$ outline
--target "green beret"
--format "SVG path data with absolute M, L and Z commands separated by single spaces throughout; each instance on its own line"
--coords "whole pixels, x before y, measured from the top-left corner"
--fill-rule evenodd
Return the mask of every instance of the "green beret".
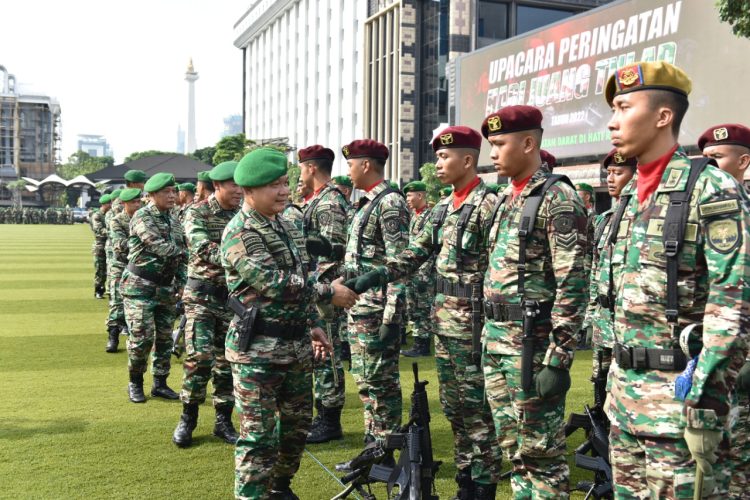
M 154 175 L 146 182 L 144 188 L 146 192 L 151 193 L 159 191 L 167 187 L 176 185 L 175 177 L 171 173 L 162 172 Z
M 353 188 L 353 184 L 349 176 L 345 175 L 341 175 L 333 178 L 333 182 L 338 185 Z
M 109 204 L 111 203 L 111 195 L 107 194 L 103 194 L 105 195 L 100 196 L 99 201 L 100 205 Z
M 256 187 L 263 186 L 275 181 L 286 174 L 288 164 L 287 157 L 281 152 L 272 148 L 258 148 L 245 155 L 239 162 L 234 173 L 234 180 L 237 185 L 244 187 Z
M 196 188 L 195 184 L 191 183 L 181 183 L 183 184 L 179 184 L 179 190 L 182 191 L 189 191 L 195 194 Z
M 506 183 L 500 183 L 502 184 L 498 184 L 498 193 L 504 191 L 508 186 L 508 184 Z
M 441 189 L 441 196 L 448 196 L 452 194 L 453 190 L 453 188 L 449 186 Z
M 129 188 L 123 190 L 120 194 L 120 199 L 124 202 L 128 202 L 140 197 L 141 193 L 141 190 L 137 188 Z
M 499 185 L 496 183 L 487 183 L 485 184 L 487 189 L 492 192 L 497 193 L 499 192 Z
M 119 198 L 120 194 L 122 191 L 122 189 L 116 189 L 110 193 L 111 200 L 114 201 L 114 200 Z
M 202 171 L 197 173 L 197 180 L 200 182 L 206 182 L 210 183 L 211 179 L 209 175 L 211 171 Z
M 147 176 L 145 172 L 141 170 L 128 170 L 124 175 L 124 179 L 129 182 L 136 183 L 142 183 L 146 182 Z
M 400 189 L 399 184 L 393 181 L 389 181 L 389 185 L 394 189 L 398 190 Z
M 594 192 L 594 188 L 590 185 L 586 183 L 578 183 L 577 185 L 576 183 L 576 188 L 578 191 L 582 191 L 591 193 L 593 196 Z
M 421 181 L 413 181 L 406 185 L 403 189 L 404 194 L 411 192 L 427 192 L 427 187 L 425 183 Z
M 239 162 L 233 161 L 227 161 L 221 163 L 217 165 L 211 170 L 207 173 L 209 178 L 208 182 L 213 181 L 221 182 L 222 181 L 232 180 L 237 166 Z M 200 173 L 199 175 L 199 181 L 200 179 Z

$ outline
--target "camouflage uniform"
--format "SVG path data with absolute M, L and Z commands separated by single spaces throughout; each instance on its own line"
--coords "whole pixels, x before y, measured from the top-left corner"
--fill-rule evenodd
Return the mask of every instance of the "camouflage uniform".
M 292 478 L 298 469 L 312 415 L 312 352 L 308 327 L 323 325 L 317 317 L 313 302 L 330 301 L 332 294 L 330 286 L 316 283 L 308 271 L 309 260 L 302 235 L 294 225 L 280 217 L 275 220 L 268 219 L 252 209 L 243 208 L 228 224 L 223 235 L 221 249 L 229 293 L 246 305 L 254 305 L 258 308 L 253 337 L 246 352 L 240 351 L 236 315 L 230 325 L 226 339 L 226 357 L 231 365 L 234 382 L 235 404 L 241 420 L 240 434 L 235 453 L 235 497 L 240 498 L 265 498 L 276 481 Z
M 428 341 L 432 332 L 431 312 L 435 294 L 435 258 L 429 258 L 412 277 L 407 287 L 407 303 L 408 319 L 411 326 L 413 337 Z M 421 231 L 430 220 L 431 209 L 426 206 L 419 214 L 413 214 L 409 227 L 410 243 L 416 239 Z
M 365 440 L 383 439 L 385 435 L 400 426 L 402 411 L 402 397 L 399 372 L 400 340 L 398 325 L 403 324 L 405 304 L 404 289 L 402 284 L 391 284 L 385 287 L 370 290 L 362 294 L 356 304 L 348 312 L 348 331 L 351 354 L 351 371 L 364 407 Z M 404 197 L 397 192 L 392 192 L 381 197 L 367 220 L 363 220 L 368 204 L 389 187 L 388 181 L 383 181 L 361 197 L 349 230 L 345 258 L 345 268 L 348 276 L 359 275 L 385 263 L 387 258 L 396 258 L 408 244 L 408 211 Z M 379 332 L 381 325 L 387 325 L 396 330 L 381 340 Z M 358 240 L 362 230 L 362 241 Z
M 346 212 L 347 204 L 343 196 L 333 183 L 329 182 L 320 192 L 306 204 L 303 219 L 304 237 L 320 235 L 342 250 L 346 243 L 347 228 L 346 223 Z M 314 397 L 316 402 L 327 408 L 342 408 L 345 401 L 344 371 L 341 359 L 341 338 L 339 334 L 341 319 L 344 313 L 340 310 L 334 310 L 333 306 L 319 307 L 319 312 L 327 327 L 326 332 L 334 348 L 335 370 L 339 373 L 335 378 L 331 360 L 314 364 Z M 313 264 L 316 280 L 323 283 L 329 283 L 342 274 L 341 270 L 343 251 L 339 257 L 318 257 Z M 337 377 L 338 384 L 334 383 Z
M 94 265 L 95 273 L 94 282 L 95 292 L 104 294 L 106 283 L 106 253 L 105 249 L 107 236 L 107 228 L 104 224 L 105 215 L 101 211 L 97 211 L 90 217 L 90 225 L 95 239 L 92 247 L 92 251 L 94 258 Z
M 526 267 L 523 298 L 519 289 L 520 222 L 523 208 L 533 190 L 544 184 L 550 174 L 540 170 L 534 173 L 521 193 L 512 199 L 512 187 L 506 188 L 491 227 L 489 267 L 484 280 L 486 321 L 484 331 L 485 351 L 483 361 L 487 397 L 492 409 L 498 439 L 505 455 L 512 463 L 511 485 L 515 498 L 568 498 L 569 471 L 565 456 L 564 416 L 565 394 L 541 398 L 533 385 L 527 393 L 522 386 L 522 349 L 523 327 L 521 300 L 536 300 L 542 312 L 532 326 L 535 340 L 532 372 L 535 377 L 546 366 L 568 370 L 572 363 L 576 343 L 575 336 L 583 319 L 588 294 L 584 263 L 587 240 L 587 219 L 585 209 L 574 189 L 560 180 L 551 185 L 544 195 L 526 247 Z
M 735 392 L 730 424 L 730 440 L 731 446 L 729 454 L 732 468 L 729 489 L 729 499 L 738 500 L 747 497 L 747 487 L 750 480 L 750 396 L 746 393 Z
M 221 233 L 238 210 L 223 210 L 213 193 L 208 198 L 200 203 L 191 204 L 184 217 L 184 226 L 189 246 L 188 277 L 182 298 L 186 314 L 185 335 L 186 358 L 183 365 L 184 371 L 181 399 L 185 404 L 201 404 L 205 401 L 207 384 L 211 379 L 213 384 L 213 406 L 219 408 L 234 404 L 231 369 L 225 355 L 225 338 L 232 315 L 226 304 L 227 291 L 221 259 Z
M 702 323 L 702 348 L 692 380 L 692 386 L 684 402 L 675 397 L 674 389 L 679 370 L 625 369 L 615 358 L 610 369 L 607 412 L 611 422 L 611 462 L 616 496 L 631 498 L 692 498 L 696 467 L 683 437 L 686 425 L 696 429 L 725 430 L 730 406 L 729 391 L 744 360 L 748 312 L 747 280 L 750 276 L 747 197 L 733 178 L 709 165 L 699 176 L 692 194 L 683 247 L 678 257 L 678 332 L 692 323 Z M 612 251 L 612 269 L 616 299 L 614 331 L 615 342 L 629 348 L 679 349 L 666 315 L 666 259 L 662 241 L 662 232 L 670 192 L 685 190 L 691 163 L 682 149 L 677 149 L 665 170 L 656 191 L 639 205 L 636 193 L 638 173 L 623 191 L 621 200 L 630 200 L 617 232 L 617 241 Z M 728 443 L 726 438 L 717 451 L 719 459 L 714 466 L 717 494 L 726 492 L 729 471 L 726 458 Z
M 454 456 L 458 471 L 471 469 L 472 480 L 482 484 L 496 484 L 499 478 L 501 457 L 491 413 L 485 397 L 485 386 L 482 370 L 472 359 L 472 306 L 470 298 L 471 283 L 481 292 L 481 283 L 488 265 L 487 235 L 488 223 L 497 198 L 480 179 L 479 184 L 473 188 L 459 208 L 453 208 L 453 194 L 442 200 L 432 210 L 433 220 L 425 226 L 416 238 L 412 239 L 407 249 L 388 258 L 389 280 L 413 272 L 434 258 L 437 275 L 437 288 L 434 296 L 435 352 L 439 384 L 440 400 L 446 418 L 450 421 L 454 439 Z M 438 241 L 433 243 L 433 231 L 437 223 L 434 219 L 443 206 L 447 209 L 445 219 L 437 234 Z M 471 210 L 461 241 L 457 242 L 459 221 L 464 210 Z M 445 291 L 443 283 L 457 289 L 453 292 Z
M 110 301 L 113 293 L 111 268 L 114 258 L 111 238 L 109 238 L 109 229 L 112 219 L 116 214 L 112 207 L 104 216 L 104 221 L 105 231 L 107 231 L 108 237 L 105 243 L 106 270 L 107 276 L 107 288 L 110 292 Z
M 129 263 L 122 275 L 120 291 L 124 300 L 125 315 L 129 332 L 128 347 L 128 366 L 131 373 L 145 373 L 148 356 L 153 346 L 152 374 L 156 377 L 165 377 L 169 375 L 172 344 L 172 329 L 175 319 L 176 293 L 183 289 L 186 278 L 186 262 L 187 253 L 186 240 L 182 226 L 170 212 L 161 213 L 152 202 L 136 211 L 130 223 Z
M 120 289 L 120 284 L 123 272 L 128 262 L 128 248 L 130 233 L 129 227 L 131 216 L 124 210 L 112 218 L 109 223 L 109 239 L 111 240 L 112 258 L 110 266 L 110 290 L 109 313 L 107 321 L 107 327 L 114 329 L 118 332 L 126 328 L 125 316 L 122 295 Z
M 293 223 L 299 231 L 303 231 L 303 208 L 293 203 L 289 203 L 284 210 L 280 215 L 285 219 Z

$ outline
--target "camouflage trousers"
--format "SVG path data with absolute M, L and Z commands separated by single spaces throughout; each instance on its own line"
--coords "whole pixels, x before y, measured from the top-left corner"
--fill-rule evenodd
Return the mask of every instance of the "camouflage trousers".
M 123 299 L 120 289 L 120 283 L 124 269 L 118 265 L 111 265 L 109 271 L 108 279 L 109 297 L 109 311 L 106 323 L 107 328 L 114 327 L 121 329 L 126 327 L 126 322 L 124 310 Z
M 171 287 L 151 287 L 151 293 L 142 293 L 138 295 L 124 295 L 123 299 L 126 323 L 129 331 L 127 346 L 129 371 L 139 373 L 145 373 L 149 354 L 153 350 L 151 370 L 154 376 L 168 376 L 170 371 L 170 357 L 173 346 L 172 337 L 172 331 L 176 316 L 174 295 Z
M 565 395 L 542 399 L 538 397 L 534 387 L 527 393 L 521 388 L 521 356 L 492 354 L 485 352 L 483 359 L 486 392 L 492 413 L 499 443 L 507 459 L 512 463 L 511 486 L 514 499 L 569 498 L 569 469 L 565 456 L 566 447 L 564 429 Z M 535 376 L 542 368 L 544 349 L 534 355 L 533 372 Z
M 737 499 L 747 498 L 747 490 L 750 479 L 750 398 L 746 393 L 737 398 L 738 400 L 732 411 L 733 415 L 730 431 L 730 444 L 731 478 L 729 486 L 729 498 L 734 500 Z
M 391 338 L 380 340 L 379 329 L 382 323 L 382 315 L 348 316 L 348 330 L 352 361 L 351 373 L 357 385 L 360 399 L 364 407 L 364 425 L 366 438 L 382 439 L 400 426 L 402 414 L 402 396 L 399 371 L 400 339 L 398 333 Z
M 413 337 L 428 340 L 433 330 L 431 314 L 435 292 L 435 281 L 426 277 L 420 276 L 415 276 L 406 288 L 406 293 L 408 317 Z
M 684 439 L 644 437 L 639 437 L 613 424 L 610 429 L 610 455 L 615 495 L 615 499 L 692 499 L 694 495 L 694 487 L 696 466 Z M 726 495 L 731 468 L 728 464 L 728 440 L 725 439 L 717 453 L 719 459 L 713 466 L 716 486 L 712 493 L 702 498 L 719 498 Z
M 444 325 L 438 322 L 438 333 L 435 337 L 435 353 L 441 406 L 446 417 L 450 423 L 454 438 L 454 452 L 455 462 L 458 469 L 470 469 L 473 481 L 484 484 L 495 484 L 499 480 L 502 455 L 497 442 L 494 425 L 489 406 L 484 395 L 484 376 L 481 369 L 472 362 L 472 338 L 464 339 L 444 336 L 439 333 L 443 325 L 455 330 L 455 325 Z
M 235 496 L 239 499 L 257 499 L 266 498 L 274 479 L 294 476 L 299 467 L 311 421 L 312 411 L 312 362 L 311 349 L 301 352 L 295 363 L 279 365 L 261 357 L 253 364 L 231 363 L 234 386 L 235 407 L 240 416 L 240 436 L 235 449 Z
M 224 305 L 212 300 L 207 301 L 190 296 L 191 290 L 186 288 L 183 297 L 186 318 L 185 329 L 185 339 L 186 357 L 183 363 L 183 380 L 180 398 L 183 403 L 201 404 L 205 401 L 208 382 L 212 380 L 213 390 L 212 402 L 215 408 L 234 403 L 231 367 L 225 356 L 225 340 L 232 314 Z
M 100 244 L 95 242 L 92 248 L 92 252 L 94 259 L 94 284 L 95 290 L 104 290 L 106 284 L 107 278 L 106 255 L 104 244 Z
M 324 361 L 314 360 L 313 376 L 314 382 L 314 400 L 327 408 L 340 408 L 344 406 L 345 400 L 345 380 L 342 359 L 342 340 L 340 334 L 342 319 L 335 319 L 326 323 L 326 333 L 334 349 L 334 356 L 328 358 Z M 334 363 L 337 376 L 334 378 Z

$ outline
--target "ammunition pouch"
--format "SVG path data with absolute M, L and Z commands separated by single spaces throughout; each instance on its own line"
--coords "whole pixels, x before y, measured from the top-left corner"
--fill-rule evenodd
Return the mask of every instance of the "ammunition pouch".
M 472 292 L 472 284 L 455 283 L 438 276 L 436 280 L 436 293 L 454 297 L 471 299 L 473 297 Z
M 127 266 L 127 270 L 132 274 L 160 286 L 166 287 L 171 285 L 174 280 L 174 275 L 168 274 L 163 274 L 154 273 L 139 267 L 130 262 Z
M 185 287 L 195 292 L 208 295 L 221 301 L 226 301 L 228 297 L 228 290 L 226 286 L 216 285 L 210 283 L 196 278 L 188 278 Z
M 619 367 L 624 369 L 643 370 L 680 371 L 684 370 L 687 365 L 687 358 L 681 349 L 662 349 L 640 348 L 629 347 L 619 343 L 614 345 L 614 357 Z

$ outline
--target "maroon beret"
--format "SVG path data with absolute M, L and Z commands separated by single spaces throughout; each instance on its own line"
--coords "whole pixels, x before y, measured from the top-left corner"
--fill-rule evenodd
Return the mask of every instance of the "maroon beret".
M 637 161 L 635 157 L 631 158 L 626 158 L 621 155 L 616 149 L 612 149 L 606 156 L 602 161 L 602 165 L 603 169 L 607 169 L 609 166 L 622 167 L 626 167 L 637 168 Z
M 480 150 L 481 148 L 482 137 L 479 132 L 471 128 L 464 126 L 452 126 L 444 129 L 432 140 L 432 147 L 434 151 L 445 148 L 468 148 Z
M 332 161 L 336 158 L 334 152 L 330 149 L 320 145 L 313 145 L 299 150 L 298 155 L 299 162 L 303 162 L 313 160 L 327 160 Z
M 541 111 L 535 107 L 523 105 L 514 105 L 505 107 L 487 116 L 482 125 L 482 134 L 486 139 L 490 136 L 529 130 L 538 129 L 542 129 L 541 125 L 543 117 Z
M 552 171 L 557 165 L 556 159 L 554 155 L 545 150 L 541 149 L 540 152 L 541 161 L 546 164 L 549 170 Z
M 750 148 L 750 129 L 740 124 L 722 124 L 710 128 L 703 133 L 698 140 L 698 146 L 701 151 L 707 146 L 720 145 L 738 145 Z
M 385 145 L 377 141 L 369 139 L 364 139 L 360 140 L 354 140 L 349 144 L 342 147 L 342 153 L 346 159 L 359 158 L 372 158 L 379 159 L 383 161 L 387 160 L 389 156 L 389 150 Z

